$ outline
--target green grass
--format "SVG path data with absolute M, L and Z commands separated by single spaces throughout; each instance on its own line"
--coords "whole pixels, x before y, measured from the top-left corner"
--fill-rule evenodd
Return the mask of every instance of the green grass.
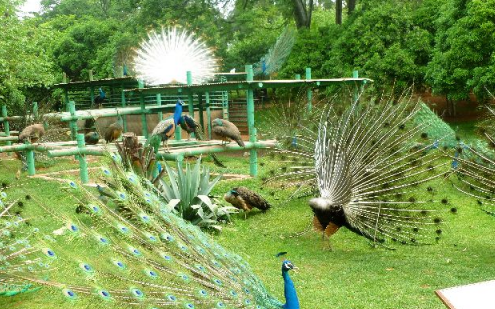
M 495 279 L 495 261 L 493 257 L 495 218 L 484 213 L 477 207 L 476 202 L 454 189 L 449 180 L 442 179 L 433 183 L 438 197 L 449 197 L 449 207 L 458 207 L 458 214 L 447 217 L 442 238 L 438 244 L 425 246 L 400 246 L 395 250 L 373 247 L 367 239 L 342 228 L 331 239 L 332 252 L 328 250 L 328 243 L 310 228 L 312 213 L 305 199 L 287 201 L 288 192 L 274 189 L 262 183 L 259 178 L 240 181 L 224 180 L 218 184 L 213 193 L 219 198 L 232 187 L 243 185 L 256 190 L 267 198 L 273 205 L 272 209 L 264 213 L 253 210 L 245 221 L 243 214 L 234 215 L 232 223 L 225 225 L 221 233 L 212 235 L 220 244 L 243 257 L 265 284 L 268 290 L 278 298 L 283 300 L 283 283 L 280 272 L 281 261 L 273 256 L 279 251 L 289 251 L 288 257 L 300 268 L 299 273 L 291 273 L 303 308 L 391 308 L 445 308 L 433 292 L 437 289 L 487 280 Z M 64 300 L 59 291 L 43 288 L 39 291 L 8 298 L 0 297 L 0 308 L 34 308 L 43 309 L 60 307 L 85 308 L 105 308 L 105 304 L 92 304 L 82 300 L 70 303 Z M 25 185 L 11 189 L 10 196 L 22 198 L 25 194 L 25 186 L 29 186 L 29 190 L 52 206 L 73 207 L 52 183 L 41 180 L 28 180 L 23 175 L 19 182 Z M 212 170 L 233 173 L 248 173 L 249 158 L 241 156 L 232 157 L 220 153 L 219 157 L 229 168 L 225 170 L 212 166 Z M 19 161 L 1 160 L 0 165 L 0 181 L 12 183 Z M 58 164 L 48 167 L 45 171 L 77 169 L 77 161 L 63 160 Z M 267 157 L 260 156 L 260 162 L 265 163 L 260 169 L 261 176 L 277 164 Z M 92 249 L 81 251 L 81 259 L 98 253 Z M 42 213 L 32 212 L 29 207 L 24 207 L 23 215 L 38 216 Z M 71 275 L 60 271 L 59 276 Z

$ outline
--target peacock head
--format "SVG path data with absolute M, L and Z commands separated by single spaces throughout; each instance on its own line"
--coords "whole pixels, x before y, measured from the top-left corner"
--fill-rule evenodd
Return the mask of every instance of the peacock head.
M 288 260 L 284 260 L 282 263 L 282 272 L 284 273 L 289 271 L 290 270 L 294 270 L 299 269 L 295 266 L 294 266 L 292 262 Z
M 231 190 L 230 189 L 229 194 L 235 197 L 239 196 L 239 193 L 235 190 L 238 188 L 235 188 Z

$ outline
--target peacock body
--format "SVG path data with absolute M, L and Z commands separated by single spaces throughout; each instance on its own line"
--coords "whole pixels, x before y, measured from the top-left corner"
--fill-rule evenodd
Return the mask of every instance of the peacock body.
M 425 183 L 432 181 L 441 181 L 441 176 L 449 172 L 449 162 L 441 158 L 438 148 L 438 140 L 428 141 L 425 129 L 429 123 L 414 123 L 414 118 L 421 106 L 406 98 L 401 100 L 390 100 L 376 104 L 372 102 L 366 103 L 357 100 L 347 107 L 334 106 L 324 109 L 314 109 L 319 118 L 315 125 L 315 115 L 290 115 L 285 118 L 287 128 L 278 128 L 280 144 L 282 149 L 279 153 L 285 166 L 281 167 L 279 173 L 275 172 L 267 179 L 275 183 L 292 183 L 296 187 L 294 195 L 315 196 L 308 201 L 314 215 L 313 224 L 315 229 L 330 236 L 343 226 L 379 244 L 390 247 L 396 243 L 409 244 L 432 243 L 440 239 L 442 232 L 443 215 L 449 211 L 455 213 L 457 208 L 449 206 L 448 198 L 434 199 L 434 189 Z M 297 135 L 297 148 L 293 145 Z M 444 207 L 435 206 L 441 203 Z
M 23 207 L 31 212 L 26 218 L 16 217 L 18 224 L 26 233 L 16 233 L 15 238 L 1 234 L 2 250 L 0 254 L 0 282 L 12 284 L 11 290 L 20 291 L 34 287 L 42 287 L 40 292 L 32 293 L 23 301 L 35 300 L 38 294 L 50 291 L 49 296 L 43 301 L 54 306 L 79 306 L 91 308 L 119 308 L 135 306 L 141 308 L 282 308 L 282 303 L 269 295 L 264 286 L 240 257 L 227 251 L 213 241 L 198 228 L 178 218 L 149 181 L 123 169 L 118 155 L 112 155 L 112 168 L 101 168 L 101 177 L 98 181 L 99 196 L 91 189 L 69 180 L 56 186 L 63 187 L 50 196 L 33 196 Z M 23 194 L 33 194 L 29 185 Z M 57 208 L 46 201 L 57 201 Z
M 42 124 L 34 124 L 32 125 L 28 126 L 21 131 L 18 138 L 19 138 L 19 142 L 23 143 L 23 142 L 27 141 L 31 143 L 35 143 L 46 133 Z
M 85 143 L 88 145 L 96 145 L 99 141 L 100 137 L 98 133 L 96 132 L 90 132 L 85 134 Z
M 212 132 L 219 136 L 222 140 L 227 141 L 234 140 L 241 147 L 246 147 L 242 139 L 239 129 L 231 122 L 227 120 L 217 118 L 212 121 Z
M 173 116 L 168 117 L 157 124 L 153 130 L 150 139 L 151 143 L 155 143 L 154 140 L 158 138 L 164 143 L 164 147 L 166 145 L 168 151 L 168 141 L 174 134 L 176 127 L 181 119 L 182 113 L 182 106 L 183 102 L 180 100 L 178 100 L 175 107 Z
M 235 207 L 242 210 L 246 213 L 250 211 L 254 208 L 257 208 L 263 211 L 268 210 L 271 206 L 267 200 L 257 193 L 245 187 L 240 186 L 232 189 L 224 195 L 224 199 Z
M 197 140 L 205 140 L 205 138 L 201 125 L 195 121 L 192 117 L 187 116 L 189 115 L 184 115 L 180 118 L 179 123 L 181 128 L 189 134 L 194 133 Z M 226 167 L 217 157 L 214 153 L 210 153 L 210 155 L 214 162 L 214 164 L 220 167 L 226 168 Z
M 123 120 L 121 115 L 118 115 L 118 117 L 117 121 L 109 125 L 105 130 L 105 132 L 104 136 L 106 143 L 109 143 L 114 141 L 118 139 L 122 135 L 123 129 Z

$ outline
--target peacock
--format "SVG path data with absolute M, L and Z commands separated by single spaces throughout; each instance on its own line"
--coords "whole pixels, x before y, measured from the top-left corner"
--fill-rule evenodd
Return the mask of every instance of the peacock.
M 100 137 L 98 133 L 93 131 L 85 134 L 85 143 L 88 145 L 96 145 L 99 141 Z
M 495 110 L 487 105 L 488 117 L 478 124 L 479 131 L 485 139 L 490 147 L 486 147 L 483 143 L 479 143 L 473 146 L 460 142 L 453 157 L 451 166 L 458 176 L 458 182 L 454 184 L 458 190 L 474 198 L 481 209 L 488 214 L 495 216 L 495 204 L 493 200 L 495 191 L 495 154 L 492 148 L 495 144 L 495 126 L 492 124 L 495 116 Z
M 425 131 L 429 123 L 414 123 L 414 118 L 421 106 L 409 97 L 365 101 L 361 97 L 348 106 L 341 104 L 332 104 L 325 108 L 314 108 L 312 113 L 285 116 L 286 121 L 278 123 L 278 138 L 281 149 L 277 151 L 284 165 L 269 175 L 265 180 L 285 187 L 294 186 L 294 196 L 312 196 L 309 205 L 314 215 L 313 220 L 314 228 L 329 237 L 343 226 L 369 239 L 374 243 L 391 249 L 396 243 L 407 244 L 435 243 L 442 235 L 443 214 L 457 213 L 457 208 L 451 205 L 447 197 L 435 200 L 433 182 L 442 182 L 442 177 L 450 172 L 449 163 L 438 150 L 438 140 L 430 141 Z M 301 111 L 305 109 L 301 106 L 296 108 L 283 110 Z M 294 136 L 297 136 L 297 147 L 294 147 Z
M 182 116 L 183 102 L 179 99 L 176 103 L 173 116 L 168 117 L 157 124 L 153 130 L 150 138 L 150 142 L 153 146 L 159 144 L 159 141 L 162 141 L 163 145 L 169 153 L 168 141 L 174 134 L 176 126 L 177 126 Z
M 218 136 L 225 142 L 232 140 L 236 141 L 240 147 L 246 147 L 242 139 L 239 129 L 231 122 L 227 120 L 217 118 L 212 121 L 212 132 Z
M 195 121 L 192 117 L 187 116 L 189 115 L 184 115 L 180 118 L 179 123 L 181 128 L 189 134 L 194 133 L 197 140 L 205 140 L 204 134 L 201 125 Z M 214 153 L 210 153 L 210 155 L 216 165 L 223 168 L 227 168 L 226 167 L 217 157 Z
M 33 191 L 35 187 L 43 184 L 46 180 L 31 179 L 22 188 L 22 195 L 30 196 L 29 200 L 25 200 L 20 215 L 10 215 L 10 220 L 0 218 L 3 231 L 15 228 L 15 232 L 0 234 L 2 246 L 0 253 L 0 281 L 13 293 L 42 288 L 38 291 L 27 294 L 21 302 L 25 303 L 42 301 L 36 298 L 44 295 L 43 302 L 46 307 L 62 307 L 75 306 L 91 308 L 121 308 L 135 306 L 143 308 L 299 308 L 295 292 L 287 272 L 295 267 L 288 260 L 282 263 L 282 272 L 286 288 L 286 304 L 284 305 L 268 293 L 260 281 L 240 257 L 227 251 L 199 229 L 175 215 L 156 189 L 148 180 L 124 169 L 121 156 L 110 154 L 110 166 L 101 168 L 96 190 L 73 181 L 61 179 L 52 185 L 50 194 L 40 195 Z M 11 212 L 8 208 L 1 213 Z
M 90 107 L 91 109 L 95 108 L 95 104 L 98 108 L 102 108 L 102 105 L 106 98 L 106 94 L 101 87 L 100 89 L 99 87 L 99 94 L 95 97 L 93 102 L 91 102 L 91 106 Z M 95 123 L 95 119 L 93 118 L 89 118 L 91 119 L 86 119 L 84 124 L 85 132 L 88 133 L 93 129 L 94 129 Z
M 121 115 L 118 115 L 117 121 L 111 124 L 105 129 L 104 138 L 107 144 L 108 143 L 112 142 L 118 139 L 122 135 L 123 129 L 123 119 Z
M 284 309 L 300 309 L 299 302 L 294 284 L 291 279 L 289 275 L 289 271 L 298 269 L 298 267 L 294 266 L 290 260 L 285 259 L 287 252 L 279 252 L 276 257 L 283 257 L 282 264 L 282 276 L 284 280 L 284 294 L 286 302 L 283 306 Z
M 43 124 L 35 124 L 28 126 L 21 131 L 18 137 L 19 141 L 19 142 L 23 143 L 27 141 L 32 144 L 38 142 L 39 139 L 45 134 L 45 130 Z
M 263 211 L 267 210 L 272 206 L 262 196 L 255 192 L 245 187 L 241 186 L 232 189 L 224 195 L 224 199 L 235 207 L 244 210 L 245 215 L 245 219 L 248 212 L 252 210 L 253 208 L 257 208 Z

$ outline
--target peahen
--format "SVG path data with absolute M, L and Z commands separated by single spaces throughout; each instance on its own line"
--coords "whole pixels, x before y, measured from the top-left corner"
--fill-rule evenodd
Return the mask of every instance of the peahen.
M 279 152 L 283 166 L 269 176 L 266 180 L 286 187 L 291 184 L 295 187 L 294 196 L 310 195 L 309 205 L 314 213 L 313 224 L 315 229 L 329 237 L 343 226 L 369 239 L 375 244 L 391 247 L 396 243 L 411 244 L 432 243 L 440 239 L 442 233 L 443 213 L 456 213 L 457 209 L 449 204 L 448 198 L 434 199 L 435 189 L 428 183 L 449 172 L 449 162 L 443 158 L 438 150 L 438 141 L 429 141 L 425 130 L 429 123 L 415 124 L 413 120 L 420 107 L 419 103 L 413 103 L 409 97 L 368 103 L 357 99 L 349 106 L 334 104 L 324 109 L 313 109 L 319 119 L 315 124 L 315 118 L 312 114 L 285 117 L 286 121 L 278 123 L 278 139 L 282 148 Z M 294 136 L 297 136 L 297 147 L 294 147 Z
M 204 134 L 201 125 L 195 121 L 192 117 L 187 116 L 189 115 L 184 115 L 180 118 L 179 123 L 181 128 L 189 134 L 194 133 L 197 140 L 205 140 Z M 217 157 L 214 153 L 210 153 L 210 155 L 216 165 L 220 167 L 226 168 L 226 167 Z
M 246 147 L 242 139 L 239 129 L 231 122 L 227 120 L 217 118 L 212 121 L 212 132 L 219 136 L 222 140 L 226 142 L 232 140 L 236 141 L 240 147 Z
M 19 142 L 24 143 L 26 140 L 30 143 L 35 143 L 45 134 L 45 130 L 43 124 L 34 124 L 29 126 L 28 126 L 21 131 L 18 137 L 19 141 Z
M 168 141 L 174 134 L 176 127 L 178 124 L 182 115 L 183 106 L 183 102 L 179 99 L 176 103 L 173 116 L 168 117 L 157 124 L 153 130 L 150 139 L 150 143 L 156 146 L 161 141 L 168 152 L 170 151 L 168 145 Z
M 104 138 L 107 144 L 108 143 L 112 142 L 118 139 L 122 135 L 123 129 L 123 119 L 121 115 L 118 115 L 117 121 L 111 124 L 105 129 Z
M 246 218 L 248 212 L 253 208 L 257 208 L 263 211 L 267 210 L 272 206 L 262 196 L 255 192 L 245 187 L 240 186 L 232 189 L 224 195 L 224 199 L 235 207 L 244 210 L 245 216 Z
M 25 296 L 21 302 L 27 304 L 42 301 L 46 307 L 122 308 L 135 306 L 141 308 L 298 308 L 294 303 L 295 291 L 290 288 L 290 279 L 287 272 L 294 267 L 286 260 L 282 267 L 286 291 L 287 302 L 285 306 L 269 294 L 260 281 L 240 257 L 227 251 L 196 227 L 176 216 L 149 181 L 123 169 L 119 155 L 112 154 L 110 168 L 102 168 L 98 186 L 101 197 L 94 194 L 94 190 L 69 180 L 53 184 L 50 194 L 41 195 L 34 189 L 47 180 L 33 179 L 22 190 L 23 195 L 29 194 L 31 198 L 25 201 L 22 214 L 14 217 L 17 232 L 0 234 L 3 249 L 0 253 L 0 282 L 13 286 L 10 290 L 19 291 L 41 286 L 40 290 Z

